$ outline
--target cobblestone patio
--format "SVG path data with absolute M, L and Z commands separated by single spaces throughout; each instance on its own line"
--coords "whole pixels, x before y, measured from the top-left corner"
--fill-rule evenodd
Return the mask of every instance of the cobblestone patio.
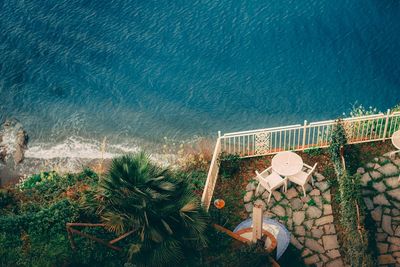
M 392 159 L 387 156 L 375 158 L 373 162 L 366 164 L 366 166 L 359 168 L 357 172 L 362 175 L 363 192 L 363 198 L 368 210 L 371 212 L 371 218 L 375 221 L 377 229 L 376 236 L 377 245 L 379 252 L 378 260 L 380 266 L 400 266 L 400 184 L 398 180 L 399 176 L 400 158 Z
M 333 219 L 331 201 L 332 199 L 330 186 L 324 176 L 316 172 L 314 176 L 315 181 L 315 185 L 313 189 L 310 184 L 306 188 L 307 196 L 303 197 L 302 188 L 293 184 L 289 185 L 287 193 L 274 192 L 269 204 L 266 204 L 269 192 L 260 189 L 257 196 L 254 195 L 258 182 L 254 180 L 249 181 L 244 198 L 245 207 L 250 217 L 252 210 L 253 204 L 261 204 L 264 208 L 264 215 L 277 220 L 286 226 L 291 233 L 291 242 L 295 247 L 301 251 L 301 255 L 305 263 L 309 265 L 335 267 L 344 266 L 339 250 L 339 246 Z

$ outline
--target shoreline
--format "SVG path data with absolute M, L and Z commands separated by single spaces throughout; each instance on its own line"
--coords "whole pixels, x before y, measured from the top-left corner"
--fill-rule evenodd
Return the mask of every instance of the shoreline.
M 196 137 L 191 140 L 181 141 L 180 143 L 164 138 L 164 144 L 153 144 L 142 142 L 133 139 L 129 142 L 111 143 L 105 138 L 101 141 L 93 139 L 87 139 L 76 136 L 72 136 L 58 143 L 52 143 L 28 142 L 28 134 L 23 129 L 22 124 L 17 120 L 13 119 L 0 124 L 0 187 L 14 184 L 18 182 L 21 178 L 42 172 L 46 172 L 55 171 L 61 174 L 70 173 L 76 173 L 80 172 L 86 168 L 90 168 L 99 173 L 104 173 L 111 162 L 112 158 L 131 153 L 136 153 L 140 151 L 144 151 L 149 154 L 150 158 L 155 164 L 173 169 L 178 167 L 181 159 L 191 154 L 198 154 L 204 151 L 211 149 L 213 144 L 211 138 L 201 137 Z M 23 131 L 25 138 L 25 142 L 18 145 L 18 132 L 20 135 Z M 22 158 L 16 161 L 15 150 L 19 150 Z

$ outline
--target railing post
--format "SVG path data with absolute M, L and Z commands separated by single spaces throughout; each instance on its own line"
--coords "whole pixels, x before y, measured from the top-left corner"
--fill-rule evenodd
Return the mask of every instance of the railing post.
M 304 120 L 303 134 L 302 147 L 303 151 L 305 147 L 306 138 L 306 134 L 307 124 L 307 120 Z
M 222 137 L 221 136 L 221 131 L 218 131 L 218 138 Z
M 384 131 L 383 136 L 382 142 L 383 141 L 385 141 L 388 127 L 390 114 L 390 109 L 388 109 L 387 112 L 386 118 Z

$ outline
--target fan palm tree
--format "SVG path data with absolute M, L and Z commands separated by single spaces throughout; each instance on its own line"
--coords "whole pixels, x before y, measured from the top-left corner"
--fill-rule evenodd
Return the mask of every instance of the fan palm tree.
M 182 180 L 175 179 L 168 169 L 163 169 L 151 163 L 148 156 L 143 152 L 138 154 L 122 156 L 113 160 L 110 170 L 107 176 L 100 180 L 98 189 L 93 193 L 88 205 L 95 208 L 96 212 L 108 230 L 120 234 L 130 231 L 135 231 L 134 237 L 130 239 L 130 244 L 128 250 L 129 260 L 137 265 L 150 266 L 161 266 L 175 264 L 185 259 L 190 251 L 206 244 L 205 230 L 207 225 L 205 213 L 200 206 L 198 201 L 190 190 L 188 184 Z

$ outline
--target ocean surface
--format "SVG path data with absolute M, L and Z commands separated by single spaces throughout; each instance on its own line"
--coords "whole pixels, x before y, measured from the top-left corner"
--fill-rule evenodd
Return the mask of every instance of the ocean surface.
M 71 152 L 93 153 L 105 136 L 111 144 L 133 150 L 149 144 L 163 144 L 166 138 L 172 142 L 194 139 L 199 136 L 215 137 L 218 130 L 226 132 L 276 126 L 335 118 L 348 111 L 355 102 L 385 110 L 400 102 L 400 0 L 239 0 L 167 1 L 139 0 L 133 1 L 99 0 L 95 1 L 61 0 L 53 1 L 31 0 L 0 0 L 0 121 L 13 117 L 22 122 L 30 136 L 31 153 L 44 156 L 67 149 Z

